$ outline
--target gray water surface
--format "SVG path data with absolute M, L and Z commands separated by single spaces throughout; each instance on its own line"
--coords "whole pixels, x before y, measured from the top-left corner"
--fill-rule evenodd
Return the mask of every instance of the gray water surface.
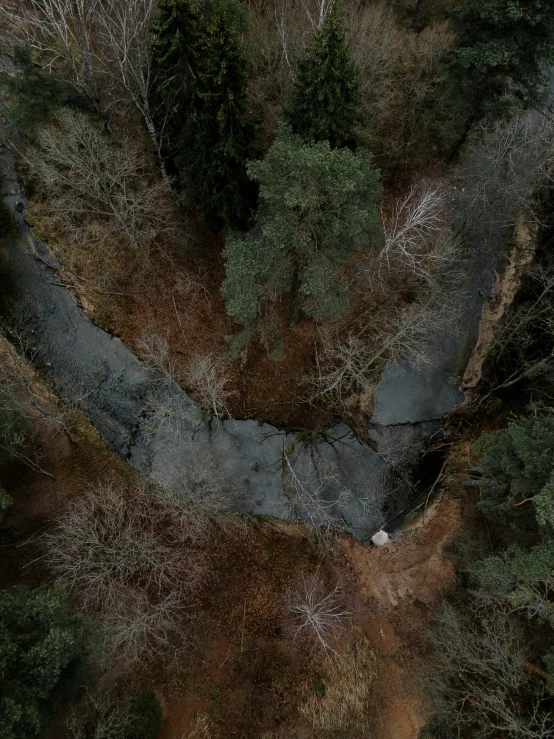
M 475 343 L 483 302 L 491 293 L 501 244 L 511 230 L 512 214 L 497 211 L 466 228 L 462 284 L 450 297 L 456 318 L 430 336 L 427 348 L 428 362 L 417 363 L 404 359 L 388 362 L 376 391 L 375 408 L 370 426 L 371 446 L 358 440 L 344 424 L 338 424 L 313 444 L 297 440 L 294 434 L 254 421 L 209 419 L 174 381 L 141 362 L 121 341 L 93 323 L 58 277 L 58 264 L 41 241 L 32 232 L 15 203 L 27 204 L 19 189 L 12 153 L 3 142 L 0 151 L 3 198 L 15 218 L 16 233 L 6 238 L 0 256 L 0 269 L 5 290 L 4 323 L 30 346 L 34 362 L 52 380 L 61 399 L 77 406 L 88 416 L 113 451 L 125 458 L 131 466 L 181 495 L 194 488 L 209 496 L 210 481 L 226 493 L 227 508 L 251 514 L 300 518 L 314 524 L 335 521 L 363 540 L 413 498 L 412 470 L 428 437 L 441 427 L 441 419 L 462 400 L 459 372 Z M 467 214 L 467 196 L 463 188 L 464 176 L 469 184 L 483 153 L 476 149 L 453 192 L 454 209 Z M 8 130 L 3 124 L 0 139 L 5 142 Z

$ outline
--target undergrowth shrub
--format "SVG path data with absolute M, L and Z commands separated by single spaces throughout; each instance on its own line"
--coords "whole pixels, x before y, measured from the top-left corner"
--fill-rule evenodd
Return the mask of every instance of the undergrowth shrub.
M 154 693 L 147 691 L 140 693 L 119 695 L 109 691 L 99 689 L 88 694 L 77 704 L 71 708 L 67 721 L 67 726 L 73 739 L 155 739 L 163 719 L 162 709 Z
M 191 521 L 194 515 L 170 495 L 159 490 L 139 486 L 123 489 L 113 484 L 99 484 L 71 504 L 54 529 L 46 538 L 48 562 L 55 577 L 68 588 L 86 613 L 97 614 L 107 628 L 107 648 L 111 666 L 126 670 L 155 656 L 179 660 L 190 637 L 189 626 L 194 613 L 194 605 L 207 575 L 206 559 L 202 547 L 201 535 L 208 536 L 205 528 L 202 532 Z

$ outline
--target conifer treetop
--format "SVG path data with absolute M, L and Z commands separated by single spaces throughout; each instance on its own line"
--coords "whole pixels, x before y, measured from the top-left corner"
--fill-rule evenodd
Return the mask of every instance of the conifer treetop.
M 345 146 L 355 149 L 359 139 L 358 130 L 363 121 L 359 67 L 352 58 L 346 35 L 345 13 L 340 0 L 334 0 L 304 57 L 299 63 L 291 102 L 286 116 L 294 132 L 309 141 L 328 141 L 334 149 Z

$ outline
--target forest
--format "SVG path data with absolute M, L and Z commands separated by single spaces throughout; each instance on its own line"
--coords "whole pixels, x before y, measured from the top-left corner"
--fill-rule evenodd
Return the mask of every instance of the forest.
M 0 739 L 544 739 L 554 737 L 554 0 L 0 0 L 0 719 Z

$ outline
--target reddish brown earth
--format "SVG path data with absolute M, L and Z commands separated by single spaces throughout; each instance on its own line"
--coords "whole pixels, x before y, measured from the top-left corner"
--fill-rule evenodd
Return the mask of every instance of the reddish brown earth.
M 414 677 L 423 662 L 421 633 L 430 614 L 454 580 L 454 563 L 448 545 L 468 527 L 476 525 L 474 504 L 445 492 L 428 512 L 424 521 L 385 548 L 368 548 L 349 537 L 341 538 L 335 556 L 335 570 L 354 596 L 354 618 L 368 639 L 376 657 L 377 675 L 372 687 L 371 704 L 371 723 L 376 727 L 374 736 L 380 739 L 417 739 L 430 716 L 421 686 Z M 167 703 L 167 719 L 158 739 L 180 739 L 190 737 L 264 736 L 260 729 L 247 734 L 235 733 L 236 726 L 228 722 L 235 714 L 222 704 L 235 703 L 245 710 L 249 700 L 249 687 L 240 684 L 240 673 L 233 673 L 233 665 L 240 661 L 245 642 L 239 631 L 229 640 L 215 637 L 203 659 L 190 676 L 184 692 Z M 294 710 L 286 724 L 291 734 L 283 728 L 279 736 L 292 736 L 296 721 Z M 202 715 L 221 717 L 219 723 L 207 722 L 202 734 Z M 312 737 L 316 734 L 299 732 L 293 736 Z M 301 699 L 299 691 L 294 690 L 291 699 Z M 247 629 L 246 642 L 251 639 Z M 234 688 L 228 686 L 234 680 Z
M 377 675 L 371 687 L 370 714 L 378 739 L 416 739 L 430 713 L 415 675 L 424 662 L 421 633 L 432 610 L 454 580 L 454 561 L 448 545 L 458 536 L 476 527 L 475 508 L 459 484 L 467 469 L 469 440 L 460 441 L 449 456 L 449 470 L 436 503 L 428 509 L 424 520 L 382 549 L 368 548 L 348 536 L 341 536 L 333 551 L 321 561 L 307 527 L 291 523 L 237 519 L 228 532 L 219 532 L 211 544 L 213 575 L 198 607 L 195 646 L 185 658 L 181 674 L 167 673 L 164 663 L 152 666 L 143 674 L 133 675 L 129 683 L 157 691 L 167 716 L 158 739 L 188 739 L 194 727 L 198 737 L 224 738 L 259 737 L 280 727 L 280 736 L 291 737 L 299 719 L 299 707 L 317 676 L 317 662 L 308 659 L 293 639 L 284 599 L 303 574 L 317 572 L 328 584 L 341 581 L 356 625 L 362 629 L 374 653 Z M 40 465 L 56 479 L 12 463 L 3 470 L 2 481 L 15 500 L 5 520 L 11 528 L 1 539 L 0 574 L 4 588 L 18 582 L 35 585 L 50 578 L 42 562 L 41 534 L 49 528 L 69 498 L 85 493 L 88 485 L 110 476 L 125 482 L 135 473 L 110 453 L 88 421 L 78 411 L 65 411 L 75 444 L 57 426 L 38 419 L 33 424 L 34 448 L 40 452 Z M 45 384 L 35 378 L 35 391 L 46 396 L 53 409 L 56 402 Z M 3 344 L 2 354 L 12 351 Z
M 447 552 L 448 545 L 473 518 L 467 505 L 449 496 L 444 496 L 437 504 L 431 519 L 418 528 L 403 534 L 401 538 L 382 548 L 365 549 L 357 544 L 350 542 L 345 546 L 358 583 L 357 593 L 362 608 L 362 628 L 379 657 L 378 662 L 378 676 L 374 684 L 374 696 L 379 739 L 416 739 L 429 717 L 424 698 L 413 678 L 415 664 L 420 658 L 421 632 L 430 614 L 454 580 L 455 574 L 451 555 Z

